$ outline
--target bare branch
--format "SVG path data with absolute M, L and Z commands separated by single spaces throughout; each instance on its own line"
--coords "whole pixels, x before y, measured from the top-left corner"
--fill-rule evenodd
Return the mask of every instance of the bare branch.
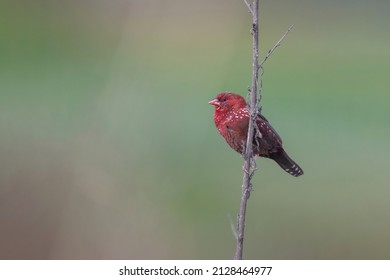
M 292 29 L 294 25 L 291 25 L 287 31 L 275 45 L 272 49 L 270 49 L 262 61 L 259 64 L 259 26 L 258 22 L 259 8 L 259 0 L 253 0 L 252 6 L 245 0 L 244 1 L 252 15 L 252 31 L 251 29 L 252 39 L 253 56 L 252 63 L 252 82 L 249 91 L 249 105 L 250 117 L 249 121 L 245 152 L 243 154 L 244 159 L 242 193 L 240 208 L 237 220 L 237 230 L 233 231 L 236 236 L 236 248 L 235 259 L 241 260 L 243 255 L 243 247 L 246 212 L 247 204 L 252 188 L 251 180 L 257 168 L 256 165 L 256 159 L 253 150 L 253 140 L 255 133 L 259 133 L 256 122 L 258 114 L 261 110 L 260 102 L 262 97 L 262 80 L 264 72 L 263 65 Z M 259 70 L 261 71 L 260 76 L 259 75 Z
M 286 37 L 291 30 L 292 30 L 293 26 L 294 25 L 291 25 L 286 32 L 273 47 L 272 49 L 268 50 L 267 54 L 266 55 L 262 61 L 260 62 L 259 67 L 260 69 L 262 66 L 271 55 L 274 51 L 275 49 L 281 45 L 281 43 Z
M 243 0 L 245 3 L 249 11 L 252 15 L 252 17 L 254 13 L 250 4 L 245 0 Z
M 263 66 L 266 61 L 271 55 L 275 50 L 276 48 L 280 46 L 282 42 L 286 37 L 293 27 L 293 25 L 291 25 L 285 33 L 279 40 L 267 53 L 263 60 L 262 60 L 258 66 L 261 72 L 260 74 L 259 81 L 259 97 L 257 105 L 259 106 L 261 99 L 262 95 L 263 81 L 264 70 Z M 261 109 L 260 107 L 260 111 L 261 113 Z
M 242 194 L 237 226 L 237 239 L 235 259 L 242 260 L 245 223 L 247 203 L 252 189 L 251 179 L 254 173 L 253 173 L 256 168 L 255 163 L 254 165 L 255 160 L 253 152 L 253 144 L 252 140 L 255 132 L 256 122 L 258 111 L 258 93 L 258 72 L 259 68 L 258 59 L 259 55 L 258 40 L 258 18 L 259 0 L 254 0 L 251 7 L 252 19 L 252 43 L 253 51 L 252 74 L 252 82 L 250 92 L 250 116 L 245 154 L 243 154 L 245 161 L 243 167 L 243 175 Z M 250 6 L 246 0 L 245 3 Z

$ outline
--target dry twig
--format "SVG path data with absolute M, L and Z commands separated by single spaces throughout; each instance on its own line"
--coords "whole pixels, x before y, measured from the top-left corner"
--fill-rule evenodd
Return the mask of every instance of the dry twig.
M 269 50 L 268 51 L 266 55 L 262 61 L 260 62 L 259 67 L 262 67 L 266 60 L 269 58 L 276 48 L 280 46 L 282 41 L 285 39 L 288 34 L 292 29 L 294 25 L 291 25 L 285 33 L 273 47 Z
M 290 26 L 288 30 L 274 46 L 273 48 L 269 50 L 264 58 L 260 63 L 258 62 L 259 56 L 259 29 L 258 20 L 259 0 L 254 0 L 251 6 L 246 0 L 244 0 L 245 3 L 252 15 L 252 45 L 253 51 L 252 74 L 252 81 L 250 91 L 250 117 L 245 154 L 243 155 L 245 160 L 243 167 L 243 175 L 242 194 L 240 208 L 237 220 L 237 231 L 235 233 L 237 243 L 236 246 L 235 259 L 242 259 L 243 253 L 243 247 L 245 223 L 247 203 L 252 189 L 251 180 L 256 169 L 256 164 L 255 157 L 253 153 L 253 144 L 252 139 L 257 128 L 256 125 L 256 120 L 260 109 L 259 105 L 262 95 L 262 79 L 264 72 L 263 65 L 285 38 L 294 25 Z M 260 79 L 258 74 L 259 68 L 261 70 Z
M 243 0 L 245 3 L 249 11 L 252 15 L 252 17 L 254 13 L 251 6 L 247 1 L 248 0 Z
M 245 1 L 252 14 L 252 35 L 253 39 L 252 43 L 253 49 L 252 76 L 252 82 L 250 92 L 250 120 L 248 130 L 246 149 L 244 156 L 245 161 L 243 167 L 243 179 L 241 203 L 238 217 L 237 234 L 237 239 L 235 259 L 242 259 L 245 223 L 247 203 L 252 188 L 251 181 L 254 169 L 254 163 L 255 159 L 253 153 L 253 148 L 252 141 L 254 133 L 258 111 L 257 101 L 258 97 L 257 82 L 258 84 L 258 59 L 259 55 L 258 44 L 258 10 L 259 0 L 254 0 L 252 6 L 251 6 Z

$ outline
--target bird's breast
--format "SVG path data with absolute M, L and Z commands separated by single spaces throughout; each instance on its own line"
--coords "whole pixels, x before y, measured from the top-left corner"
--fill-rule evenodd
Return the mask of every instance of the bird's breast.
M 219 132 L 225 139 L 230 146 L 235 150 L 241 154 L 245 149 L 248 127 L 249 119 L 249 115 L 247 110 L 241 109 L 239 110 L 231 111 L 225 117 L 219 124 L 217 127 Z

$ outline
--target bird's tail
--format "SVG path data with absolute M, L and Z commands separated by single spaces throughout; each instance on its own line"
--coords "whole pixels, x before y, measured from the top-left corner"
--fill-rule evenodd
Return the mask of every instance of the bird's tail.
M 293 176 L 297 177 L 304 174 L 304 173 L 300 166 L 289 157 L 285 151 L 281 147 L 277 152 L 269 154 L 269 158 L 273 159 L 281 168 Z

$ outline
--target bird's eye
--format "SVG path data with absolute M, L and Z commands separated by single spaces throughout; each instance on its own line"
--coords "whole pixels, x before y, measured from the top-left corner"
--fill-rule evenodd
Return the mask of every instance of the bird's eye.
M 219 100 L 222 102 L 224 102 L 228 99 L 225 97 Z

